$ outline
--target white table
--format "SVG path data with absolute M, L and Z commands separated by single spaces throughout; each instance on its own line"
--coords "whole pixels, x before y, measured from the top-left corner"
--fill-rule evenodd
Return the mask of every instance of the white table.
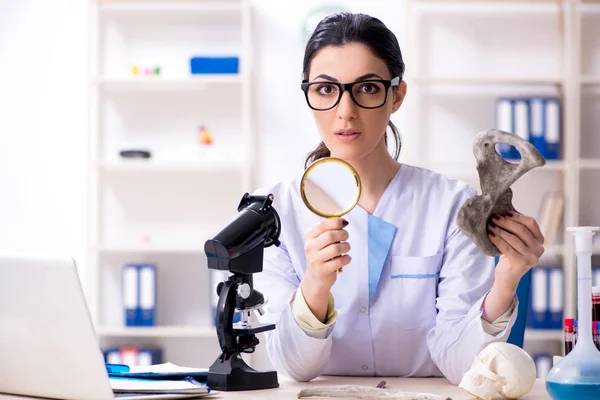
M 425 392 L 449 397 L 453 400 L 477 399 L 451 383 L 444 378 L 404 378 L 382 377 L 353 377 L 323 376 L 308 382 L 296 382 L 279 375 L 279 388 L 261 391 L 233 392 L 221 392 L 217 395 L 208 398 L 233 400 L 242 399 L 275 399 L 280 400 L 297 398 L 297 394 L 301 389 L 311 386 L 338 385 L 362 385 L 374 387 L 383 379 L 386 383 L 386 388 L 390 389 L 413 392 Z M 546 400 L 551 398 L 546 392 L 544 380 L 538 379 L 531 392 L 520 398 L 524 400 Z M 495 399 L 507 400 L 498 394 Z M 315 397 L 307 399 L 318 399 Z
M 290 399 L 297 399 L 298 392 L 302 389 L 311 386 L 336 385 L 345 385 L 349 384 L 375 387 L 382 380 L 386 381 L 386 388 L 397 390 L 415 392 L 425 392 L 449 397 L 453 400 L 460 400 L 477 399 L 458 387 L 453 385 L 443 378 L 408 378 L 374 377 L 348 377 L 326 376 L 320 377 L 310 382 L 296 382 L 279 375 L 279 388 L 257 391 L 220 392 L 205 399 L 224 399 L 228 400 L 249 399 L 262 399 L 266 400 L 273 399 L 279 400 Z M 550 398 L 546 391 L 544 380 L 538 379 L 532 391 L 520 399 L 527 400 L 546 400 Z M 23 396 L 6 395 L 0 394 L 0 400 L 32 400 L 35 399 Z M 495 399 L 504 399 L 498 394 Z

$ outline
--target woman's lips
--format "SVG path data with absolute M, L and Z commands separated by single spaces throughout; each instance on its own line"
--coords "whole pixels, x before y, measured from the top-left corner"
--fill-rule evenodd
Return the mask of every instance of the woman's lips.
M 345 143 L 348 143 L 357 140 L 361 133 L 357 131 L 351 130 L 340 130 L 335 132 L 335 136 L 341 141 Z

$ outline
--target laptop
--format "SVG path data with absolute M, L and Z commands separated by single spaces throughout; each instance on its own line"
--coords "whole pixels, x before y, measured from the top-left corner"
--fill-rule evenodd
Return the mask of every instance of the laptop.
M 112 400 L 116 398 L 126 400 L 149 399 L 187 399 L 202 395 L 178 394 L 114 393 L 112 389 L 81 285 L 74 259 L 13 255 L 0 255 L 0 393 L 23 395 L 66 400 Z

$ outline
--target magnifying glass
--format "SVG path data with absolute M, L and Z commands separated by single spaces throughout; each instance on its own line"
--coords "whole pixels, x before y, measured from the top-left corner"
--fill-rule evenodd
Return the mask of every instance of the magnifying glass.
M 341 217 L 349 212 L 355 207 L 359 200 L 361 192 L 361 183 L 357 172 L 350 164 L 340 159 L 331 157 L 318 159 L 307 168 L 302 177 L 300 190 L 303 202 L 313 213 L 325 218 Z M 340 268 L 337 272 L 343 272 Z

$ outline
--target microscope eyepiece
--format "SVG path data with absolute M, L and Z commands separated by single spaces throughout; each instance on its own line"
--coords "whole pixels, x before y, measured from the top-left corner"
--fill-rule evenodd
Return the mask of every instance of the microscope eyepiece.
M 276 211 L 272 206 L 273 198 L 272 194 L 265 196 L 252 196 L 246 193 L 243 197 L 238 208 L 239 213 L 217 233 L 205 243 L 205 251 L 210 269 L 225 270 L 246 274 L 262 272 L 262 260 L 263 248 L 268 247 L 274 244 L 278 246 L 281 227 L 280 219 Z

